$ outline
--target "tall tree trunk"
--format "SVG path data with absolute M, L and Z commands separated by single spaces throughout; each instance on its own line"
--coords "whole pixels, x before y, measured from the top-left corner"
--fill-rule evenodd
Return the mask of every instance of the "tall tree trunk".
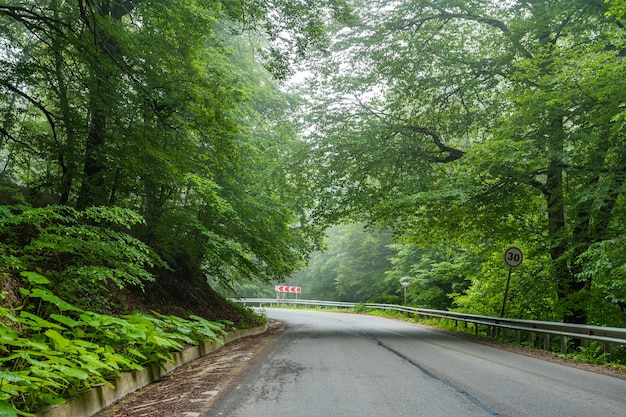
M 115 55 L 120 53 L 120 49 L 116 39 L 100 25 L 100 21 L 112 19 L 118 23 L 142 0 L 135 0 L 117 1 L 113 0 L 94 2 L 81 0 L 80 4 L 82 17 L 91 30 L 94 44 L 94 58 L 91 63 L 91 79 L 89 105 L 90 120 L 85 150 L 85 156 L 83 168 L 83 179 L 77 205 L 80 209 L 93 205 L 104 205 L 110 201 L 110 192 L 107 188 L 105 177 L 107 172 L 106 152 L 107 132 L 110 114 L 117 104 L 114 98 L 118 66 L 116 61 L 122 57 Z
M 76 133 L 71 109 L 68 96 L 68 86 L 65 78 L 63 74 L 63 55 L 62 57 L 63 46 L 59 37 L 53 40 L 52 46 L 54 57 L 56 82 L 58 88 L 59 104 L 62 116 L 65 139 L 65 144 L 59 144 L 58 157 L 58 161 L 62 171 L 62 175 L 59 193 L 59 204 L 68 204 L 76 170 L 76 162 L 77 148 Z M 58 12 L 58 1 L 53 1 L 50 6 L 54 13 L 56 19 L 60 19 Z
M 586 309 L 577 296 L 586 284 L 578 280 L 571 268 L 571 257 L 569 253 L 572 237 L 568 231 L 565 214 L 564 165 L 562 160 L 566 135 L 563 129 L 563 117 L 555 117 L 551 124 L 547 149 L 549 157 L 546 182 L 542 189 L 547 205 L 548 228 L 550 243 L 550 255 L 553 265 L 555 277 L 557 284 L 557 296 L 563 310 L 563 321 L 569 323 L 585 323 L 587 319 Z
M 93 205 L 100 205 L 105 203 L 107 194 L 106 190 L 104 177 L 105 173 L 104 150 L 106 139 L 107 111 L 106 106 L 102 105 L 98 96 L 98 91 L 102 91 L 102 84 L 105 82 L 101 79 L 96 81 L 96 88 L 92 88 L 89 108 L 90 108 L 91 117 L 85 152 L 85 159 L 83 169 L 83 181 L 77 205 L 80 209 Z

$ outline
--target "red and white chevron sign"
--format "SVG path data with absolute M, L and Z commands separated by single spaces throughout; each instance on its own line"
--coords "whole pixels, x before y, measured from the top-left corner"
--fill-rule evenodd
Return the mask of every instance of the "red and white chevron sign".
M 290 286 L 280 285 L 276 285 L 275 287 L 275 291 L 277 292 L 290 293 L 301 293 L 301 287 Z

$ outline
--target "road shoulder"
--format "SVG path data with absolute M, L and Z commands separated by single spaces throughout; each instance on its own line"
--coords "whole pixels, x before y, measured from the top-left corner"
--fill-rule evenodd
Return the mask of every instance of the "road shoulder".
M 240 339 L 222 348 L 173 371 L 160 381 L 150 385 L 128 396 L 118 403 L 98 413 L 95 417 L 169 417 L 173 416 L 200 417 L 206 413 L 225 390 L 243 373 L 253 359 L 257 357 L 269 343 L 281 334 L 284 329 L 284 324 L 271 320 L 265 333 Z

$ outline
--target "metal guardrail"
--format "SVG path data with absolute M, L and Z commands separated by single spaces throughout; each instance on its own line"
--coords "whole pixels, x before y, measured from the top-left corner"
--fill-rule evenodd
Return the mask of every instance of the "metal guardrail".
M 478 334 L 479 326 L 485 326 L 487 330 L 487 335 L 494 338 L 500 335 L 504 341 L 508 340 L 508 331 L 515 331 L 515 342 L 520 344 L 523 335 L 527 336 L 528 341 L 533 345 L 535 344 L 535 337 L 538 333 L 543 336 L 543 349 L 550 350 L 551 344 L 551 336 L 560 337 L 561 352 L 567 353 L 568 339 L 580 339 L 583 346 L 590 340 L 596 341 L 604 344 L 606 353 L 610 353 L 612 344 L 626 345 L 626 329 L 622 328 L 572 324 L 567 323 L 501 318 L 453 312 L 410 307 L 390 304 L 337 302 L 331 301 L 259 298 L 232 299 L 232 301 L 246 305 L 263 307 L 270 306 L 298 305 L 316 307 L 353 308 L 358 305 L 370 309 L 393 310 L 421 316 L 432 317 L 452 320 L 457 324 L 462 321 L 466 325 L 472 322 L 475 326 L 475 333 Z

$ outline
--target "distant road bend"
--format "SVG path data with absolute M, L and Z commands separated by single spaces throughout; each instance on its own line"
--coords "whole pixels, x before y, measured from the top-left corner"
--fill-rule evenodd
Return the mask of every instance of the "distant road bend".
M 626 381 L 497 349 L 407 323 L 376 317 L 351 314 L 293 310 L 267 309 L 268 317 L 286 323 L 286 331 L 256 359 L 248 370 L 220 399 L 206 416 L 251 417 L 302 416 L 453 417 L 493 416 L 516 417 L 583 417 L 626 416 Z

